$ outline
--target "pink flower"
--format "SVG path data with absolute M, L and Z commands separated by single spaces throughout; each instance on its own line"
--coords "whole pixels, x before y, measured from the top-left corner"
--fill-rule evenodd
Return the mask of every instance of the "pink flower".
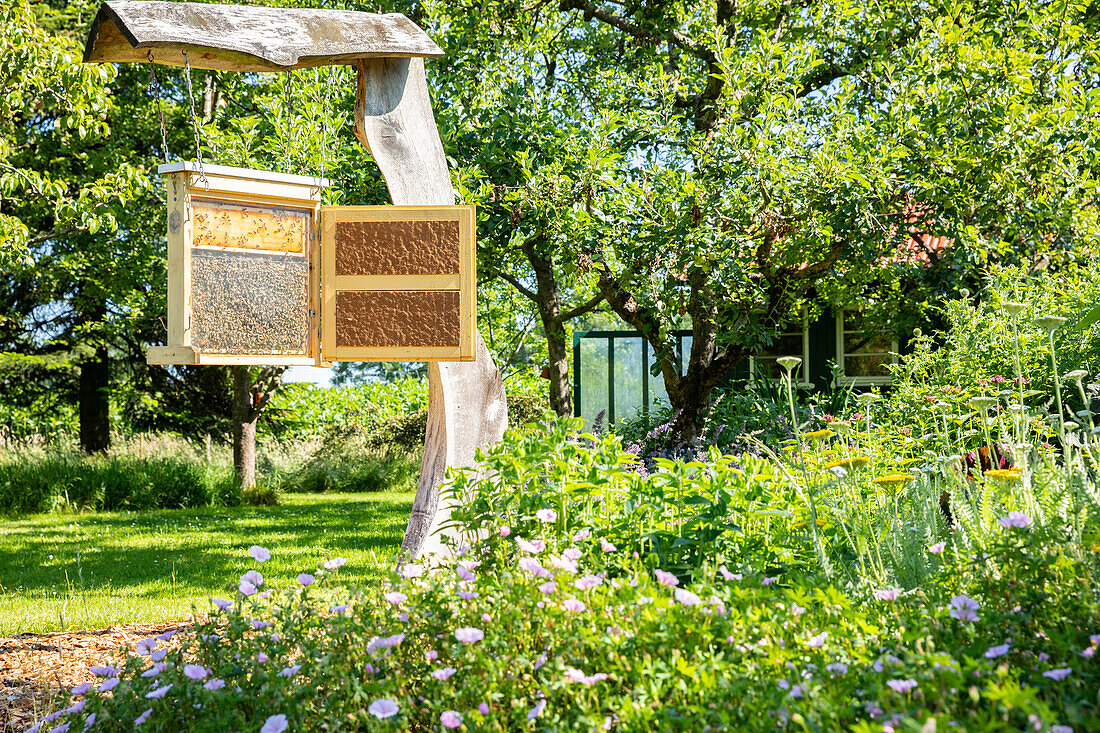
M 424 571 L 423 566 L 419 564 L 411 563 L 407 563 L 402 568 L 400 574 L 402 577 L 408 579 L 422 576 Z
M 407 595 L 397 591 L 391 591 L 384 594 L 383 596 L 386 601 L 392 604 L 397 605 L 402 603 L 407 600 Z
M 999 657 L 1007 654 L 1010 648 L 1010 644 L 1006 643 L 1006 644 L 994 646 L 991 647 L 982 655 L 986 658 L 991 659 Z
M 134 726 L 140 725 L 147 721 L 153 712 L 152 707 L 146 710 L 134 720 Z
M 941 554 L 944 552 L 946 543 L 942 541 L 932 545 L 928 547 L 928 552 L 935 554 Z
M 1058 668 L 1047 671 L 1043 673 L 1043 676 L 1056 681 L 1062 681 L 1072 673 L 1072 668 L 1066 667 L 1068 668 Z
M 951 608 L 949 615 L 954 618 L 965 621 L 975 622 L 979 620 L 976 611 L 980 608 L 977 601 L 964 595 L 956 595 L 951 598 L 950 603 Z
M 561 554 L 563 558 L 574 561 L 578 561 L 582 555 L 582 551 L 576 547 L 571 547 L 564 550 Z
M 457 596 L 464 600 L 471 600 L 479 596 L 479 593 L 471 591 L 463 590 L 459 590 L 455 592 Z
M 282 733 L 287 730 L 288 726 L 287 719 L 285 713 L 268 717 L 261 729 L 260 733 Z
M 896 692 L 900 694 L 906 693 L 917 687 L 917 682 L 912 679 L 901 680 L 897 679 L 887 680 L 887 685 Z
M 213 691 L 220 689 L 225 687 L 225 680 L 216 678 L 208 681 L 203 686 L 206 690 Z
M 201 680 L 205 678 L 207 673 L 206 669 L 200 665 L 192 664 L 186 664 L 183 670 L 185 676 L 193 680 Z
M 603 583 L 603 579 L 597 576 L 591 574 L 580 578 L 573 583 L 575 587 L 580 590 L 584 590 L 596 587 Z
M 617 549 L 615 545 L 609 541 L 602 537 L 600 538 L 601 548 L 603 552 L 612 552 Z
M 557 583 L 553 581 L 549 581 L 544 583 L 539 586 L 539 590 L 544 594 L 551 594 L 555 592 L 557 588 Z
M 297 576 L 297 580 L 303 587 L 307 587 L 316 581 L 313 575 L 306 573 L 302 573 Z
M 578 569 L 578 565 L 577 562 L 567 557 L 564 554 L 560 557 L 554 556 L 550 556 L 550 563 L 560 570 L 570 573 L 576 573 Z
M 792 603 L 790 607 L 790 611 L 793 616 L 798 616 L 806 612 L 806 608 L 800 606 L 796 603 Z
M 541 509 L 536 512 L 536 517 L 540 522 L 547 523 L 555 522 L 557 518 L 557 513 L 551 509 Z
M 550 577 L 550 572 L 544 568 L 536 558 L 526 556 L 519 559 L 518 564 L 520 568 L 537 577 Z
M 572 538 L 574 542 L 580 542 L 587 538 L 590 534 L 590 530 L 587 528 L 583 528 L 574 534 Z
M 1004 517 L 1002 517 L 997 520 L 1000 525 L 1006 528 L 1016 527 L 1021 528 L 1032 525 L 1032 518 L 1026 514 L 1018 511 L 1011 511 Z
M 578 613 L 582 612 L 586 609 L 586 605 L 582 601 L 572 598 L 566 598 L 562 603 L 563 610 L 573 613 Z
M 769 586 L 777 581 L 780 578 L 777 576 L 767 576 L 761 581 L 762 585 Z
M 145 698 L 150 699 L 154 699 L 163 698 L 172 687 L 172 683 L 155 689 L 145 695 Z
M 545 548 L 545 543 L 541 540 L 535 540 L 529 541 L 519 537 L 516 537 L 515 541 L 520 550 L 532 554 L 540 554 Z
M 460 579 L 468 582 L 472 582 L 476 581 L 476 575 L 466 567 L 460 565 L 456 567 L 456 574 Z M 531 559 L 530 557 L 525 559 Z
M 399 710 L 398 702 L 385 698 L 373 701 L 368 708 L 368 712 L 377 718 L 382 719 L 388 718 L 397 714 Z
M 741 574 L 735 574 L 730 572 L 724 564 L 718 567 L 720 573 L 726 581 L 741 580 L 744 576 Z
M 456 639 L 460 642 L 469 644 L 478 642 L 484 638 L 484 632 L 476 627 L 462 627 L 455 630 L 454 634 Z
M 898 588 L 893 588 L 891 589 L 887 589 L 875 590 L 874 593 L 875 597 L 880 600 L 893 601 L 897 599 L 903 591 Z
M 567 667 L 565 671 L 565 676 L 571 681 L 580 683 L 586 686 L 590 686 L 599 681 L 606 680 L 609 676 L 605 673 L 598 673 L 591 675 L 586 675 L 581 671 L 572 667 Z
M 499 528 L 498 532 L 501 538 L 507 538 L 511 533 L 511 529 L 508 525 L 504 525 Z
M 456 728 L 462 725 L 463 719 L 462 715 L 456 711 L 450 710 L 446 710 L 440 714 L 440 721 L 443 726 L 447 728 Z
M 439 668 L 431 672 L 431 676 L 437 680 L 441 681 L 445 681 L 457 672 L 456 668 L 450 667 Z
M 251 570 L 241 576 L 240 580 L 239 589 L 242 594 L 248 596 L 255 594 L 259 586 L 263 584 L 263 576 L 257 571 Z
M 490 709 L 488 705 L 484 701 L 478 705 L 478 711 L 482 716 L 488 715 Z
M 828 632 L 821 632 L 820 634 L 811 637 L 807 642 L 808 646 L 815 648 L 819 648 L 823 646 L 828 636 Z
M 248 554 L 257 562 L 261 563 L 270 559 L 271 555 L 270 550 L 258 545 L 253 545 L 248 549 Z
M 484 613 L 481 615 L 481 619 L 484 623 L 488 624 L 492 621 L 491 617 L 488 613 Z
M 666 586 L 678 586 L 680 581 L 674 574 L 659 569 L 655 569 L 654 572 L 659 584 Z
M 686 606 L 693 606 L 701 603 L 701 598 L 691 591 L 681 588 L 676 588 L 674 591 L 674 595 L 677 601 Z
M 327 570 L 335 570 L 343 566 L 348 561 L 343 557 L 338 556 L 322 563 L 322 567 Z

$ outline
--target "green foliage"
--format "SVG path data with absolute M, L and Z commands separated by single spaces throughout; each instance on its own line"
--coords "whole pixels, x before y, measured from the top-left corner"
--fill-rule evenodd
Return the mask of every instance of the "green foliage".
M 131 510 L 227 505 L 239 503 L 231 477 L 219 471 L 201 469 L 190 456 L 146 456 L 118 454 L 90 457 L 78 454 L 44 453 L 9 457 L 0 462 L 0 512 L 11 514 L 28 514 L 62 509 Z
M 294 492 L 348 492 L 411 491 L 415 489 L 420 463 L 419 452 L 396 444 L 385 447 L 372 447 L 361 441 L 340 441 L 324 443 L 305 464 L 280 479 L 280 490 Z

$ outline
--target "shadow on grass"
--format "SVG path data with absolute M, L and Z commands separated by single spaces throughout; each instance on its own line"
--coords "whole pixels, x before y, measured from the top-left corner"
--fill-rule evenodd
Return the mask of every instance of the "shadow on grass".
M 232 588 L 241 573 L 257 565 L 245 553 L 251 544 L 261 544 L 272 550 L 273 559 L 259 567 L 272 584 L 284 585 L 293 582 L 299 572 L 311 572 L 319 562 L 339 554 L 350 559 L 341 574 L 347 582 L 364 582 L 376 576 L 395 556 L 411 509 L 411 494 L 340 495 L 289 497 L 288 503 L 275 507 L 212 508 L 76 515 L 44 515 L 5 523 L 0 532 L 0 582 L 5 593 L 30 599 L 93 592 L 98 596 L 124 595 L 131 597 L 186 596 Z

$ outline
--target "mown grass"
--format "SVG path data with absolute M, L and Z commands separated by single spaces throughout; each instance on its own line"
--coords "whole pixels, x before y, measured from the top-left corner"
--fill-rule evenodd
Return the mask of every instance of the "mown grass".
M 0 637 L 31 632 L 102 628 L 112 624 L 185 619 L 196 603 L 201 610 L 209 607 L 209 595 L 231 598 L 239 575 L 256 565 L 247 554 L 247 547 L 256 543 L 272 549 L 273 557 L 259 568 L 270 583 L 280 587 L 294 583 L 298 573 L 312 571 L 321 561 L 340 554 L 349 561 L 340 571 L 344 583 L 370 585 L 393 563 L 411 507 L 412 493 L 362 493 L 282 495 L 280 506 L 159 510 L 136 512 L 60 513 L 39 515 L 0 522 Z

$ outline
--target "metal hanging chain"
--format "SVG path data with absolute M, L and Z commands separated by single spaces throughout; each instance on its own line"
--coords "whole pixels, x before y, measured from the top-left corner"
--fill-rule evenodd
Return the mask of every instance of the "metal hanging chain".
M 165 163 L 169 163 L 169 155 L 166 138 L 166 127 L 161 100 L 161 95 L 162 89 L 156 76 L 154 55 L 151 49 L 147 54 L 149 63 L 150 73 L 149 91 L 155 98 L 157 106 L 162 143 L 162 151 Z
M 327 147 L 327 138 L 328 118 L 330 106 L 330 99 L 334 88 L 335 78 L 335 66 L 330 64 L 327 68 L 327 81 L 324 85 L 324 91 L 321 112 L 321 121 L 322 143 L 320 150 L 320 163 L 319 178 L 323 179 L 325 174 L 325 154 Z
M 292 132 L 291 119 L 291 96 L 292 72 L 287 70 L 286 74 L 284 88 L 285 96 L 286 135 L 285 142 L 285 149 L 284 172 L 289 173 L 291 164 L 291 136 Z
M 206 190 L 209 190 L 209 182 L 206 176 L 203 164 L 201 149 L 201 139 L 199 126 L 194 104 L 191 75 L 188 57 L 186 51 L 181 52 L 185 63 L 185 75 L 191 119 L 193 127 L 195 141 L 196 159 L 201 180 Z

